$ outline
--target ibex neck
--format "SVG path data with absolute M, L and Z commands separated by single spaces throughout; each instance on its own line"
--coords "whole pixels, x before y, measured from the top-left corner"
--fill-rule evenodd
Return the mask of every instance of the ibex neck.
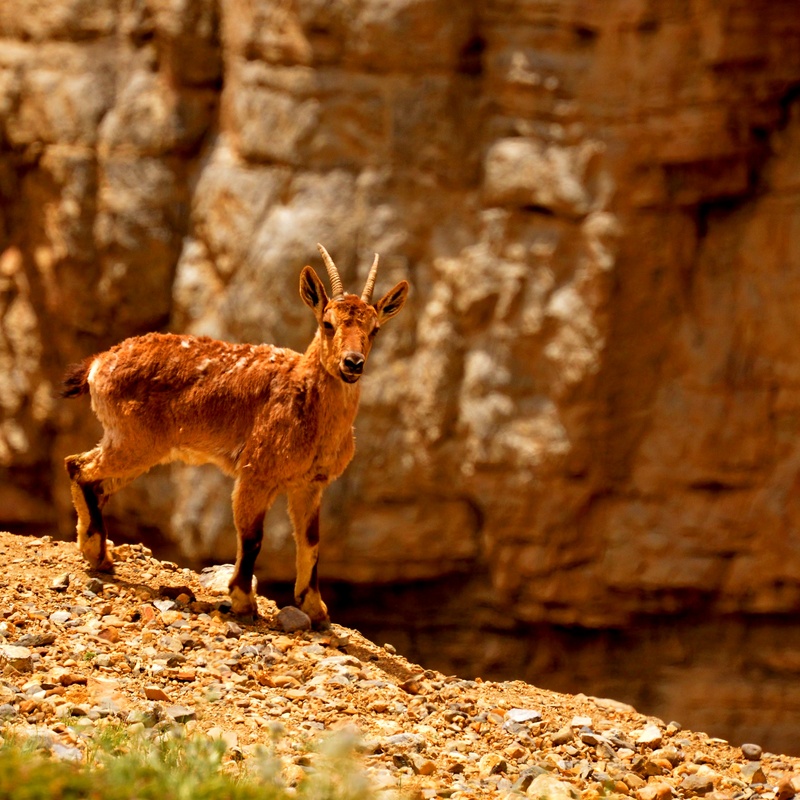
M 355 416 L 360 396 L 360 383 L 348 384 L 338 376 L 331 375 L 322 364 L 320 334 L 318 330 L 301 359 L 300 364 L 303 371 L 318 389 L 320 395 L 339 407 Z

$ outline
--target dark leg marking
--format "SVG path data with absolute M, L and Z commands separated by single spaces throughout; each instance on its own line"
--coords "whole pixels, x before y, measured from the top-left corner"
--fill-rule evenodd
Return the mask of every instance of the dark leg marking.
M 241 549 L 236 571 L 233 576 L 230 585 L 231 590 L 236 587 L 246 594 L 250 594 L 252 586 L 252 580 L 255 564 L 262 545 L 263 527 L 265 512 L 261 512 L 256 518 L 248 530 L 240 532 L 240 545 Z
M 319 512 L 317 511 L 310 520 L 306 531 L 306 540 L 309 545 L 316 546 L 319 542 L 320 537 L 319 516 Z
M 105 504 L 102 498 L 101 483 L 100 481 L 83 484 L 79 484 L 88 508 L 90 517 L 90 528 L 87 535 L 99 534 L 105 538 L 106 533 L 104 523 L 101 511 L 101 506 Z

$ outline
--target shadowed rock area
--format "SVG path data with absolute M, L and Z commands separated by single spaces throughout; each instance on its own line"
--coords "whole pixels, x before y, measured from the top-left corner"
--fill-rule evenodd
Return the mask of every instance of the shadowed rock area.
M 374 251 L 383 255 L 377 291 L 405 277 L 414 287 L 409 305 L 377 343 L 365 376 L 356 459 L 325 498 L 321 573 L 326 580 L 356 585 L 437 586 L 459 610 L 442 618 L 434 646 L 485 630 L 507 665 L 536 650 L 542 625 L 591 658 L 598 676 L 616 674 L 617 650 L 582 644 L 622 635 L 642 644 L 652 630 L 687 631 L 684 655 L 661 677 L 673 697 L 691 669 L 712 670 L 704 703 L 726 707 L 732 695 L 716 692 L 751 629 L 770 631 L 768 675 L 781 689 L 754 695 L 720 734 L 740 739 L 763 722 L 763 708 L 800 706 L 796 662 L 782 647 L 800 603 L 800 352 L 796 346 L 800 283 L 800 19 L 791 0 L 549 2 L 420 0 L 284 3 L 277 0 L 137 0 L 4 0 L 0 16 L 0 526 L 18 531 L 70 530 L 73 523 L 62 457 L 88 448 L 99 434 L 87 404 L 61 404 L 53 395 L 65 365 L 135 333 L 159 328 L 304 349 L 314 323 L 296 294 L 299 271 L 325 242 L 349 286 L 362 284 Z M 232 560 L 229 482 L 211 468 L 175 467 L 154 472 L 118 496 L 108 508 L 116 536 L 160 538 L 190 564 Z M 291 579 L 294 555 L 284 508 L 269 519 L 261 577 L 272 582 Z M 716 664 L 695 655 L 706 641 L 720 647 Z M 742 670 L 741 689 L 765 686 Z M 665 705 L 641 710 L 671 716 Z

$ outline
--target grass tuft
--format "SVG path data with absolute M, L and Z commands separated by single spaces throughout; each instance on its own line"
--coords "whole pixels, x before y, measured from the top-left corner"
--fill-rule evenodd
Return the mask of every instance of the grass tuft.
M 58 759 L 41 741 L 19 739 L 9 730 L 0 731 L 0 800 L 284 800 L 302 798 L 309 800 L 370 800 L 376 796 L 355 758 L 356 740 L 351 736 L 339 734 L 325 738 L 317 748 L 319 759 L 314 768 L 296 787 L 287 787 L 283 782 L 281 760 L 266 746 L 239 766 L 225 761 L 225 743 L 203 736 L 194 736 L 188 739 L 173 731 L 155 735 L 138 732 L 132 733 L 123 727 L 110 725 L 99 731 L 87 742 L 84 760 L 78 762 Z

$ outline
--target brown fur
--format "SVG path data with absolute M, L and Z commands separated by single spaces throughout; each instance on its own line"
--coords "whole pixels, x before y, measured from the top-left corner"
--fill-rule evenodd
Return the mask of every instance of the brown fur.
M 112 569 L 101 511 L 110 496 L 155 465 L 179 459 L 191 463 L 214 463 L 234 478 L 233 509 L 238 536 L 238 556 L 230 588 L 233 609 L 238 613 L 257 613 L 252 584 L 254 566 L 261 544 L 264 515 L 278 494 L 287 492 L 297 548 L 296 601 L 316 624 L 325 624 L 329 618 L 317 584 L 319 505 L 324 488 L 344 471 L 354 452 L 353 424 L 359 402 L 359 376 L 380 324 L 400 311 L 406 298 L 409 285 L 403 280 L 373 306 L 351 294 L 329 300 L 319 276 L 308 266 L 301 273 L 300 297 L 314 311 L 319 327 L 305 354 L 268 345 L 233 344 L 202 337 L 154 333 L 132 338 L 69 369 L 64 382 L 64 397 L 91 393 L 92 406 L 105 431 L 101 442 L 92 450 L 66 458 L 78 520 L 78 541 L 82 554 L 98 570 Z

